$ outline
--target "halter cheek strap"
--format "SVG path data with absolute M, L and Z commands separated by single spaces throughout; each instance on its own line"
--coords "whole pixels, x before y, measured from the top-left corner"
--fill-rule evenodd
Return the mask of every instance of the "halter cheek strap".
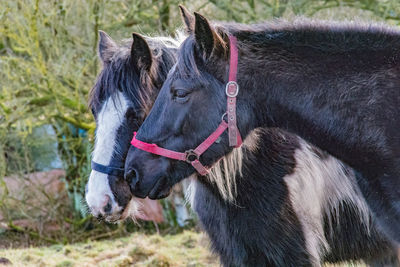
M 158 155 L 177 160 L 185 161 L 191 164 L 197 171 L 201 175 L 205 175 L 209 172 L 208 168 L 201 164 L 199 160 L 200 156 L 215 142 L 226 129 L 228 129 L 229 142 L 229 146 L 240 147 L 242 143 L 241 135 L 237 127 L 236 110 L 236 97 L 239 91 L 239 87 L 236 81 L 238 59 L 237 40 L 235 36 L 229 36 L 230 44 L 230 61 L 229 80 L 226 86 L 227 104 L 227 112 L 222 117 L 221 122 L 215 131 L 209 136 L 199 145 L 195 149 L 191 149 L 184 152 L 179 152 L 163 148 L 156 145 L 144 142 L 136 139 L 136 132 L 134 132 L 134 136 L 131 142 L 132 145 L 147 152 Z M 226 114 L 228 122 L 224 120 Z
M 230 42 L 230 62 L 229 81 L 226 86 L 227 104 L 228 129 L 229 141 L 229 146 L 240 147 L 242 142 L 240 134 L 237 127 L 236 108 L 236 97 L 239 91 L 239 87 L 236 81 L 237 70 L 238 60 L 237 39 L 233 36 L 229 36 Z

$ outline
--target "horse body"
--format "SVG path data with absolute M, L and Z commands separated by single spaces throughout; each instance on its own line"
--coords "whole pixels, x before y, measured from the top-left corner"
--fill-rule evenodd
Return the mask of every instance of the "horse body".
M 368 204 L 388 237 L 400 241 L 400 139 L 397 131 L 400 127 L 400 74 L 399 70 L 400 32 L 387 27 L 368 27 L 349 25 L 333 25 L 313 23 L 266 24 L 251 26 L 236 24 L 216 24 L 215 28 L 202 16 L 195 13 L 195 24 L 188 27 L 192 33 L 184 42 L 178 52 L 178 62 L 163 86 L 152 110 L 135 137 L 143 142 L 154 143 L 164 148 L 181 152 L 195 147 L 216 129 L 222 115 L 226 110 L 226 99 L 224 87 L 227 81 L 229 66 L 229 54 L 228 35 L 235 35 L 238 41 L 239 58 L 237 80 L 240 87 L 237 103 L 237 123 L 241 134 L 244 138 L 256 127 L 278 127 L 294 133 L 344 162 L 355 170 L 356 180 Z M 162 158 L 158 159 L 131 148 L 126 165 L 137 170 L 139 181 L 133 192 L 142 195 L 152 192 L 154 198 L 161 197 L 156 193 L 163 192 L 163 196 L 174 183 L 192 174 L 195 170 L 185 162 L 176 162 Z M 231 151 L 225 133 L 222 139 L 199 158 L 202 163 L 211 166 L 219 159 Z M 157 168 L 157 172 L 143 173 L 142 168 Z M 208 116 L 196 116 L 203 113 Z
M 353 170 L 327 154 L 309 145 L 298 137 L 277 129 L 259 129 L 251 134 L 250 138 L 246 139 L 242 147 L 243 155 L 241 173 L 237 172 L 236 189 L 237 195 L 233 203 L 225 200 L 212 181 L 204 177 L 192 178 L 192 206 L 196 212 L 203 227 L 210 237 L 213 250 L 219 254 L 223 266 L 317 266 L 326 261 L 333 263 L 349 260 L 363 260 L 375 266 L 383 266 L 389 258 L 389 267 L 398 265 L 395 248 L 376 228 L 369 210 L 356 183 Z M 258 144 L 255 148 L 254 141 Z
M 258 92 L 258 98 L 251 112 L 255 114 L 261 110 L 267 110 L 268 115 L 258 121 L 249 122 L 258 125 L 280 127 L 296 134 L 352 166 L 357 172 L 359 185 L 371 207 L 390 237 L 400 238 L 400 208 L 399 204 L 400 190 L 400 138 L 396 131 L 400 126 L 400 66 L 399 61 L 400 33 L 382 29 L 370 30 L 341 29 L 341 33 L 328 31 L 312 32 L 307 27 L 292 31 L 291 44 L 284 46 L 286 36 L 276 37 L 267 41 L 263 40 L 262 49 L 256 41 L 247 47 L 243 47 L 243 56 L 239 65 L 242 72 L 238 77 L 238 82 L 243 81 L 243 88 Z M 251 79 L 245 78 L 254 73 L 258 64 L 248 64 L 263 55 L 265 60 L 260 60 L 263 71 Z M 246 49 L 252 48 L 252 55 L 246 59 Z M 238 37 L 246 38 L 246 33 L 238 31 Z M 251 40 L 256 40 L 257 36 L 252 36 Z M 275 52 L 279 45 L 279 53 Z

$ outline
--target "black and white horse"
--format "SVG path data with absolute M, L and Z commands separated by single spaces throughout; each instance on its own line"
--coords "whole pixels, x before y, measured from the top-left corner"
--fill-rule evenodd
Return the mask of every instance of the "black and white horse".
M 296 103 L 297 99 L 285 99 L 277 90 L 292 89 L 294 94 L 310 82 L 317 83 L 318 74 L 329 74 L 329 69 L 337 67 L 340 74 L 320 80 L 322 89 L 341 93 L 335 98 L 347 103 L 360 100 L 352 96 L 350 88 L 345 87 L 348 93 L 339 90 L 333 82 L 339 82 L 346 69 L 352 68 L 339 60 L 343 56 L 351 57 L 355 51 L 374 49 L 379 53 L 381 43 L 375 37 L 386 38 L 385 29 L 378 30 L 302 23 L 294 25 L 288 24 L 276 24 L 260 25 L 261 29 L 235 24 L 220 26 L 216 32 L 202 16 L 197 15 L 195 26 L 191 16 L 183 11 L 189 32 L 194 33 L 181 45 L 177 63 L 169 75 L 149 115 L 137 134 L 137 139 L 176 151 L 187 151 L 197 146 L 216 129 L 226 108 L 224 85 L 227 79 L 227 59 L 229 52 L 226 42 L 228 33 L 237 35 L 239 42 L 239 67 L 238 80 L 241 87 L 238 97 L 238 126 L 245 139 L 242 147 L 238 149 L 228 149 L 226 134 L 199 158 L 202 163 L 212 167 L 210 175 L 193 178 L 192 205 L 211 240 L 212 246 L 219 255 L 224 266 L 290 266 L 319 265 L 324 261 L 336 261 L 363 259 L 369 262 L 385 257 L 391 259 L 382 265 L 396 266 L 396 245 L 387 240 L 377 229 L 374 219 L 357 184 L 359 173 L 326 153 L 307 143 L 299 137 L 279 129 L 254 127 L 261 125 L 273 126 L 272 122 L 283 118 L 270 115 L 289 100 Z M 186 162 L 167 159 L 131 147 L 125 165 L 126 177 L 134 194 L 140 197 L 149 196 L 153 198 L 165 197 L 174 184 L 195 173 L 195 169 Z M 299 120 L 299 129 L 308 129 L 309 123 L 318 123 L 311 118 L 306 122 L 289 109 L 280 116 L 294 115 L 287 123 Z M 322 92 L 313 105 L 303 107 L 308 109 L 317 104 L 322 108 L 329 103 Z M 369 85 L 362 80 L 356 80 L 351 85 Z M 258 53 L 264 49 L 269 51 L 268 57 Z M 314 64 L 320 62 L 321 69 L 316 70 Z M 362 60 L 362 53 L 353 59 Z M 278 88 L 261 89 L 267 85 Z M 335 119 L 327 116 L 324 121 Z M 366 61 L 347 63 L 351 65 Z M 288 81 L 292 87 L 286 88 Z M 327 78 L 333 79 L 329 84 Z M 362 44 L 367 41 L 372 44 Z
M 150 113 L 137 133 L 135 140 L 144 143 L 153 143 L 170 151 L 184 152 L 194 148 L 207 138 L 217 127 L 222 115 L 227 111 L 225 89 L 228 79 L 228 69 L 236 66 L 229 65 L 229 55 L 236 49 L 228 42 L 236 37 L 239 56 L 237 78 L 240 89 L 237 96 L 237 126 L 244 139 L 258 127 L 277 127 L 295 134 L 341 160 L 355 170 L 354 175 L 364 197 L 386 236 L 396 242 L 400 241 L 400 117 L 400 30 L 384 26 L 313 22 L 295 22 L 265 23 L 257 25 L 246 25 L 226 23 L 213 26 L 200 14 L 195 13 L 194 25 L 191 34 L 182 44 L 178 53 L 178 61 L 165 82 Z M 135 173 L 131 187 L 136 196 L 166 197 L 171 186 L 195 172 L 191 164 L 153 155 L 131 147 L 125 167 L 127 174 Z M 211 166 L 232 151 L 225 132 L 220 141 L 200 156 L 200 164 Z M 194 156 L 190 161 L 199 165 Z
M 146 40 L 138 34 L 133 34 L 133 39 L 125 42 L 120 45 L 115 42 L 104 32 L 100 32 L 99 51 L 99 56 L 103 64 L 102 70 L 98 76 L 95 84 L 90 93 L 89 105 L 96 120 L 96 140 L 92 157 L 95 166 L 90 175 L 86 193 L 86 201 L 91 212 L 95 216 L 111 222 L 139 215 L 140 203 L 131 195 L 128 184 L 124 181 L 123 172 L 125 158 L 129 147 L 129 143 L 133 133 L 143 121 L 146 115 L 170 69 L 176 60 L 175 55 L 179 43 L 173 39 L 161 37 L 155 38 L 146 37 Z

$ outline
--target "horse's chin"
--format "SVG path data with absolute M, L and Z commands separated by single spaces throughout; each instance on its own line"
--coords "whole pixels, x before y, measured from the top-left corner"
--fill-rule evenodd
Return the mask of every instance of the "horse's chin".
M 124 221 L 129 218 L 133 218 L 134 215 L 129 212 L 127 208 L 122 214 L 118 215 L 113 215 L 105 217 L 104 220 L 105 222 L 110 223 L 116 224 Z
M 108 216 L 104 218 L 104 221 L 108 223 L 112 223 L 116 224 L 122 221 L 127 218 L 123 218 L 123 216 L 121 215 L 111 215 L 113 216 Z
M 162 185 L 162 187 L 161 187 L 158 182 L 150 191 L 148 195 L 149 198 L 153 200 L 162 199 L 168 197 L 171 191 L 172 187 L 168 185 L 169 186 Z
M 121 210 L 119 213 L 107 216 L 103 218 L 104 221 L 108 223 L 117 223 L 122 222 L 130 218 L 135 222 L 136 222 L 136 218 L 139 214 L 139 209 L 140 205 L 139 202 L 132 198 L 129 202 L 127 206 L 125 208 L 121 208 Z
M 168 182 L 169 181 L 168 177 L 162 176 L 155 176 L 152 180 L 153 182 L 150 187 L 149 185 L 143 186 L 140 182 L 140 181 L 137 183 L 135 187 L 130 187 L 131 194 L 135 197 L 143 199 L 147 197 L 153 200 L 161 199 L 166 197 L 170 194 L 172 187 Z

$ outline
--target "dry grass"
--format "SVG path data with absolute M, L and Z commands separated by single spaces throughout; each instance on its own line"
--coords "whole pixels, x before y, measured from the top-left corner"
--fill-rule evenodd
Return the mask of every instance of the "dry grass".
M 203 234 L 187 231 L 180 234 L 163 236 L 155 235 L 134 234 L 128 237 L 114 240 L 99 241 L 62 246 L 58 245 L 47 247 L 20 249 L 12 249 L 0 251 L 0 258 L 4 257 L 10 260 L 14 266 L 56 266 L 60 267 L 75 266 L 173 266 L 218 266 L 217 257 L 210 254 L 207 247 L 208 241 Z
M 191 231 L 184 231 L 183 233 L 172 235 L 161 236 L 156 234 L 152 235 L 148 235 L 136 233 L 128 237 L 110 240 L 81 243 L 70 245 L 55 245 L 47 247 L 40 247 L 21 249 L 10 249 L 0 251 L 0 258 L 6 258 L 12 262 L 13 266 L 53 266 L 57 267 L 88 266 L 116 266 L 114 267 L 135 266 L 139 267 L 146 266 L 157 267 L 180 266 L 194 266 L 198 267 L 205 266 L 219 266 L 218 257 L 210 253 L 208 247 L 209 242 L 204 233 L 199 233 Z M 339 265 L 324 265 L 327 267 L 351 267 L 364 267 L 364 264 L 347 263 Z

